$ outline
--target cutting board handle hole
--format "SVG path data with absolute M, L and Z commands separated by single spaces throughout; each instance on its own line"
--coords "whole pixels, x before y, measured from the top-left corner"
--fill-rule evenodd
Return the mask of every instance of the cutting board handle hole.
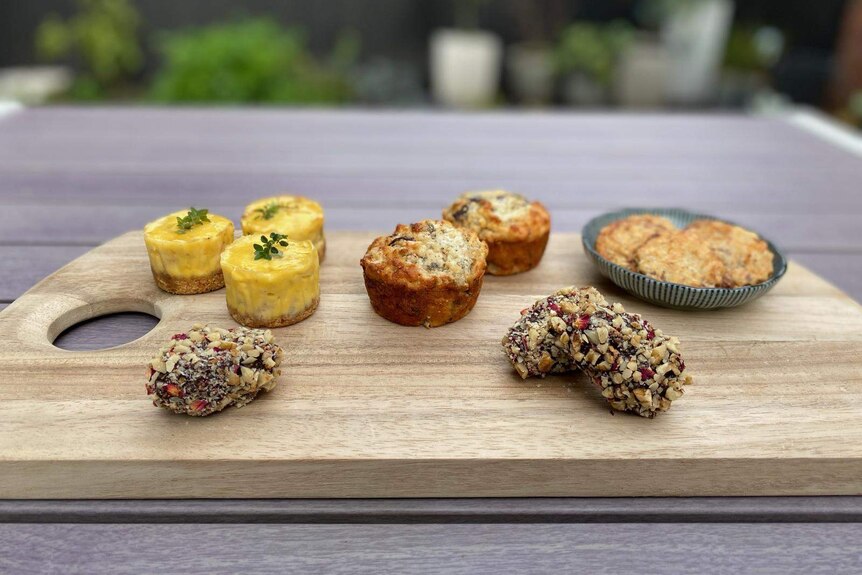
M 63 314 L 49 326 L 48 340 L 56 347 L 69 351 L 92 351 L 106 348 L 101 342 L 105 341 L 105 333 L 114 334 L 113 340 L 108 348 L 117 347 L 144 337 L 158 325 L 161 314 L 159 309 L 150 302 L 142 300 L 133 301 L 125 300 L 115 302 L 101 302 L 72 309 Z

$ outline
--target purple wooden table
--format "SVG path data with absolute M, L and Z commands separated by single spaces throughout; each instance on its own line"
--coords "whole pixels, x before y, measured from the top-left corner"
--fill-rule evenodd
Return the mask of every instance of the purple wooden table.
M 174 209 L 195 205 L 223 214 L 238 214 L 250 199 L 286 190 L 318 198 L 326 208 L 328 229 L 391 230 L 394 224 L 436 215 L 457 194 L 467 189 L 505 187 L 542 200 L 552 211 L 555 231 L 578 231 L 593 214 L 628 206 L 678 206 L 722 216 L 755 229 L 856 298 L 862 300 L 862 162 L 859 157 L 784 120 L 725 115 L 446 114 L 423 112 L 360 112 L 249 110 L 59 108 L 22 111 L 0 118 L 0 309 L 50 272 L 99 243 Z M 189 572 L 253 571 L 282 572 L 287 564 L 305 572 L 486 571 L 555 571 L 578 564 L 587 572 L 656 572 L 719 569 L 741 572 L 839 571 L 860 565 L 862 503 L 858 497 L 827 498 L 549 499 L 482 500 L 29 502 L 0 501 L 0 573 L 84 572 L 138 572 L 171 567 Z M 128 314 L 91 322 L 62 336 L 58 344 L 69 349 L 92 348 L 139 336 L 156 323 L 152 318 Z M 193 539 L 195 554 L 185 551 Z

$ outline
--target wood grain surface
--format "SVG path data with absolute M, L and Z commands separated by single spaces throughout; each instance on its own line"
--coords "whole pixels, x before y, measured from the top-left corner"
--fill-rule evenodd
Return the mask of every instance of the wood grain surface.
M 673 206 L 711 213 L 753 228 L 821 273 L 856 299 L 862 299 L 862 236 L 856 223 L 862 215 L 862 194 L 858 193 L 862 164 L 859 158 L 778 119 L 723 115 L 507 113 L 453 114 L 420 112 L 323 111 L 127 108 L 47 108 L 24 111 L 0 121 L 0 244 L 9 273 L 0 275 L 0 301 L 10 302 L 36 281 L 79 254 L 65 249 L 40 249 L 45 246 L 94 246 L 168 211 L 197 203 L 230 216 L 253 199 L 285 189 L 312 196 L 325 204 L 329 229 L 377 230 L 436 214 L 464 189 L 507 187 L 543 201 L 553 211 L 555 231 L 578 231 L 589 218 L 604 211 L 633 206 Z M 56 226 L 57 211 L 64 214 L 64 226 Z
M 851 496 L 818 496 L 814 497 L 751 497 L 547 498 L 327 499 L 114 500 L 85 501 L 75 500 L 0 500 L 0 523 L 145 523 L 205 523 L 352 524 L 471 523 L 791 523 L 809 522 L 832 523 L 862 522 L 862 498 Z
M 476 574 L 481 573 L 588 573 L 592 574 L 721 573 L 773 575 L 857 573 L 861 560 L 859 546 L 862 530 L 861 524 L 786 524 L 769 526 L 745 524 L 665 524 L 387 525 L 329 525 L 0 525 L 0 538 L 13 553 L 0 552 L 0 572 L 22 575 L 77 575 L 161 573 L 172 572 L 188 574 L 257 573 L 371 573 L 375 574 L 428 573 Z
M 313 318 L 275 333 L 289 353 L 280 387 L 250 406 L 201 420 L 172 415 L 151 407 L 142 390 L 144 366 L 162 341 L 200 321 L 231 326 L 222 291 L 184 298 L 159 291 L 152 281 L 140 232 L 131 232 L 98 248 L 46 279 L 1 313 L 0 338 L 14 343 L 0 353 L 0 468 L 10 480 L 0 486 L 0 498 L 347 497 L 797 495 L 862 493 L 862 428 L 853 424 L 862 414 L 862 308 L 831 285 L 796 264 L 773 292 L 742 309 L 694 313 L 668 310 L 633 301 L 601 279 L 583 254 L 578 235 L 553 234 L 543 263 L 529 274 L 487 279 L 476 308 L 464 321 L 432 330 L 393 325 L 371 311 L 357 263 L 374 234 L 330 233 L 328 255 L 321 272 L 322 303 Z M 597 391 L 576 375 L 523 382 L 513 373 L 498 343 L 521 309 L 538 297 L 568 284 L 594 284 L 684 342 L 685 358 L 697 381 L 669 413 L 652 420 L 609 413 Z M 69 325 L 105 312 L 144 311 L 161 317 L 158 327 L 139 340 L 115 349 L 74 353 L 57 349 L 50 342 Z M 818 321 L 800 321 L 799 309 Z
M 329 229 L 378 230 L 435 213 L 465 188 L 506 187 L 540 199 L 553 210 L 555 231 L 577 231 L 590 214 L 630 206 L 678 206 L 738 221 L 767 236 L 795 259 L 862 301 L 862 243 L 852 225 L 862 217 L 862 163 L 859 158 L 777 119 L 722 115 L 499 113 L 475 115 L 417 112 L 321 111 L 119 108 L 44 108 L 21 111 L 0 123 L 0 310 L 39 280 L 83 252 L 162 213 L 195 203 L 236 215 L 247 201 L 282 189 L 313 196 L 327 207 Z M 357 532 L 354 525 L 332 525 L 324 532 L 280 532 L 276 543 L 248 527 L 242 532 L 261 572 L 284 572 L 296 560 L 305 572 L 331 572 L 337 566 L 362 567 L 356 547 L 375 550 L 373 572 L 463 569 L 470 572 L 536 571 L 555 559 L 563 570 L 591 557 L 590 572 L 623 572 L 609 557 L 629 557 L 645 533 L 657 542 L 684 537 L 682 552 L 691 567 L 668 561 L 668 554 L 630 570 L 662 572 L 852 572 L 858 564 L 858 534 L 828 526 L 796 526 L 794 537 L 775 525 L 726 526 L 721 533 L 689 523 L 658 531 L 640 524 L 624 538 L 619 531 L 602 531 L 613 544 L 590 547 L 594 524 L 578 531 L 584 538 L 553 526 L 515 530 L 508 524 L 480 533 L 444 525 L 422 539 L 423 553 L 417 555 L 401 524 L 386 530 Z M 851 520 L 861 498 L 739 498 L 616 499 L 604 506 L 599 499 L 387 500 L 389 514 L 408 522 L 429 514 L 458 522 L 493 513 L 498 521 L 516 521 L 533 513 L 548 518 L 595 516 L 634 520 L 632 509 L 681 521 L 735 520 Z M 165 572 L 163 560 L 151 567 L 152 549 L 165 541 L 158 526 L 144 532 L 115 526 L 87 532 L 77 526 L 11 525 L 0 532 L 0 572 Z M 232 514 L 230 502 L 139 501 L 122 516 L 110 501 L 0 501 L 0 521 L 22 516 L 20 504 L 32 505 L 27 520 L 59 521 L 84 515 L 92 521 L 145 516 L 158 522 L 185 512 L 187 522 Z M 61 344 L 99 347 L 142 334 L 147 322 L 104 319 L 67 332 Z M 320 521 L 331 514 L 348 523 L 380 519 L 379 502 L 334 500 L 286 514 Z M 247 502 L 239 515 L 253 522 L 280 508 L 296 509 L 304 501 Z M 223 541 L 233 526 L 213 531 L 199 525 L 193 529 L 196 542 Z M 219 567 L 208 561 L 187 568 L 218 572 Z M 95 544 L 105 536 L 108 548 Z

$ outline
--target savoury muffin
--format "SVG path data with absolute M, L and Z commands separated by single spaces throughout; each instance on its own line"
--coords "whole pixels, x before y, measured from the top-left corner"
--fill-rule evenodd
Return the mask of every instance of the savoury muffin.
M 271 331 L 240 328 L 224 329 L 196 324 L 188 333 L 175 333 L 150 362 L 146 390 L 154 405 L 176 413 L 194 416 L 206 416 L 219 411 L 230 405 L 241 407 L 255 399 L 259 392 L 272 390 L 276 385 L 284 352 L 274 341 Z
M 321 205 L 317 202 L 301 196 L 283 195 L 274 197 L 264 198 L 251 203 L 247 206 L 241 219 L 243 234 L 256 236 L 262 234 L 277 233 L 286 235 L 293 240 L 308 240 L 312 242 L 317 250 L 320 261 L 324 259 L 326 246 L 323 229 L 324 221 L 324 214 Z
M 703 219 L 692 222 L 685 230 L 687 234 L 709 246 L 723 262 L 727 271 L 726 284 L 730 287 L 738 287 L 760 283 L 770 278 L 773 272 L 773 255 L 767 243 L 756 234 L 743 228 L 723 222 Z
M 425 220 L 409 225 L 399 224 L 392 235 L 375 238 L 360 263 L 363 269 L 366 289 L 375 312 L 386 319 L 401 325 L 434 327 L 455 321 L 463 317 L 473 308 L 480 292 L 486 267 L 487 245 L 471 231 L 458 228 L 446 221 Z
M 636 270 L 641 273 L 659 280 L 694 287 L 726 287 L 725 279 L 727 272 L 725 265 L 712 248 L 689 232 L 674 230 L 658 233 L 648 240 L 635 252 Z
M 530 201 L 518 194 L 500 190 L 466 192 L 443 212 L 443 218 L 456 226 L 473 231 L 488 245 L 487 272 L 494 275 L 509 275 L 527 271 L 537 266 L 543 256 L 550 232 L 550 215 L 540 202 Z
M 224 287 L 224 281 L 220 265 L 220 254 L 234 240 L 234 227 L 232 222 L 226 218 L 208 213 L 208 209 L 191 209 L 187 211 L 178 211 L 149 223 L 144 227 L 144 238 L 154 279 L 159 288 L 172 294 L 196 294 L 210 292 Z
M 221 262 L 225 282 L 227 307 L 232 317 L 238 322 L 249 327 L 282 327 L 294 324 L 311 316 L 319 304 L 319 260 L 314 244 L 307 240 L 295 240 L 272 232 L 269 237 L 244 236 L 238 239 L 222 253 Z
M 672 231 L 676 229 L 672 222 L 664 217 L 644 214 L 629 216 L 623 219 L 615 221 L 603 227 L 597 237 L 595 244 L 596 251 L 609 261 L 637 272 L 635 262 L 635 252 L 649 239 L 660 232 Z

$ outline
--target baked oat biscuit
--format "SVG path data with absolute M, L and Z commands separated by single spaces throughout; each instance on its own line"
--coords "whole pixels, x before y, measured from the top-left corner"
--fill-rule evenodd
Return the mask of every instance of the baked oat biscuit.
M 636 271 L 659 280 L 694 287 L 725 287 L 726 268 L 721 260 L 711 247 L 689 232 L 674 230 L 661 232 L 648 239 L 635 253 Z
M 324 232 L 324 210 L 318 202 L 301 196 L 282 195 L 257 200 L 247 205 L 241 219 L 243 234 L 256 236 L 274 233 L 284 234 L 295 240 L 309 240 L 314 244 L 320 261 L 324 259 L 326 248 Z
M 402 325 L 434 327 L 455 321 L 463 317 L 473 308 L 480 292 L 486 267 L 487 245 L 473 232 L 456 227 L 447 221 L 425 220 L 409 225 L 398 224 L 393 234 L 375 238 L 360 263 L 363 269 L 366 289 L 375 312 L 388 320 Z
M 597 237 L 595 245 L 596 251 L 608 260 L 636 272 L 635 260 L 635 252 L 649 239 L 658 233 L 676 230 L 672 222 L 665 217 L 646 214 L 629 216 L 623 219 L 612 222 L 601 229 Z
M 209 213 L 206 209 L 192 209 L 179 211 L 147 223 L 144 229 L 144 239 L 154 280 L 159 288 L 172 294 L 196 294 L 210 292 L 224 287 L 224 281 L 220 265 L 220 253 L 234 240 L 234 225 L 229 219 Z
M 682 386 L 691 381 L 680 353 L 678 339 L 667 336 L 636 314 L 626 313 L 621 303 L 610 304 L 593 288 L 566 288 L 538 301 L 532 307 L 522 311 L 521 317 L 503 339 L 503 348 L 521 378 L 552 373 L 564 373 L 580 369 L 598 386 L 612 409 L 650 417 L 671 407 L 671 402 L 683 394 Z
M 150 362 L 146 389 L 155 406 L 164 408 L 176 413 L 198 416 L 205 416 L 220 411 L 230 405 L 241 407 L 253 400 L 261 390 L 270 391 L 275 387 L 284 352 L 274 341 L 271 331 L 241 328 L 223 329 L 197 324 L 189 332 L 174 334 Z
M 529 201 L 521 195 L 501 190 L 465 192 L 450 206 L 443 211 L 443 218 L 456 226 L 474 231 L 488 245 L 487 272 L 493 275 L 509 275 L 528 271 L 538 265 L 544 253 L 550 233 L 550 214 L 539 201 Z
M 695 221 L 688 225 L 684 232 L 710 247 L 722 261 L 726 269 L 726 283 L 730 288 L 757 284 L 769 279 L 773 272 L 773 255 L 767 243 L 756 234 L 743 228 L 720 221 L 703 219 Z

